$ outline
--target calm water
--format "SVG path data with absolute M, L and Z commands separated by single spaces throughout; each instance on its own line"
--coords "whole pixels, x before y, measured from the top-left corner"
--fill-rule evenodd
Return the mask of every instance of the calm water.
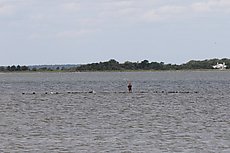
M 120 73 L 118 72 L 96 73 L 0 73 L 0 152 L 66 152 L 101 153 L 105 152 L 130 153 L 140 152 L 147 153 L 154 152 L 159 153 L 163 152 L 208 153 L 230 153 L 230 72 L 226 71 L 214 71 L 212 72 L 138 72 Z M 127 93 L 127 81 L 132 81 L 133 87 L 133 93 Z M 87 92 L 92 90 L 97 92 L 93 94 Z M 60 94 L 51 94 L 51 92 L 57 92 Z M 71 91 L 78 93 L 67 93 Z M 176 91 L 181 93 L 171 93 Z

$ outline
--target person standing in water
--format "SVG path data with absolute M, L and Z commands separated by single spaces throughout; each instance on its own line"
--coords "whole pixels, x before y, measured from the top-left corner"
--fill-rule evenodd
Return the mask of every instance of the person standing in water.
M 130 94 L 132 91 L 132 86 L 131 82 L 128 82 L 128 90 Z

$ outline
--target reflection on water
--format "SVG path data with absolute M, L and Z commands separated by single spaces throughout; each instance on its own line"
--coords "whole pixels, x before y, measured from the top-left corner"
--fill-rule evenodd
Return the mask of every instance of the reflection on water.
M 1 93 L 0 100 L 0 152 L 102 152 L 158 152 L 214 152 L 230 152 L 230 110 L 229 106 L 230 92 L 229 84 L 230 80 L 230 72 L 222 71 L 224 72 L 158 72 L 100 73 L 12 73 L 0 74 L 0 89 Z M 132 81 L 134 93 L 127 93 L 127 81 Z M 167 93 L 170 91 L 188 91 L 191 93 Z M 68 91 L 87 91 L 76 93 L 68 94 Z M 86 92 L 92 90 L 96 91 L 96 94 Z M 154 93 L 154 91 L 166 91 L 163 93 Z M 36 94 L 22 94 L 23 92 L 28 93 L 36 92 Z M 59 92 L 59 94 L 50 94 L 50 92 Z

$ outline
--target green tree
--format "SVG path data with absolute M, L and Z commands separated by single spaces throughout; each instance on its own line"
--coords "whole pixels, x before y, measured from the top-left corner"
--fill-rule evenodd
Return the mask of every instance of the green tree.
M 11 67 L 9 66 L 7 66 L 7 71 L 11 71 Z
M 15 65 L 14 65 L 10 67 L 10 71 L 16 71 L 17 69 Z
M 21 71 L 28 71 L 29 69 L 29 67 L 25 66 L 21 66 Z
M 1 72 L 4 72 L 6 70 L 4 66 L 1 66 L 0 69 Z
M 16 71 L 21 71 L 21 66 L 19 64 L 16 68 Z
M 37 71 L 37 68 L 33 67 L 35 68 L 32 68 L 32 71 Z

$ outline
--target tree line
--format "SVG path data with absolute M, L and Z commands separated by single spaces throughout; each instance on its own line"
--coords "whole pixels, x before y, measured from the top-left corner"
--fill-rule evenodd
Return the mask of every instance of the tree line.
M 196 60 L 192 60 L 184 64 L 179 65 L 175 64 L 166 64 L 163 62 L 149 62 L 148 60 L 144 60 L 140 62 L 130 62 L 128 61 L 123 63 L 119 63 L 119 62 L 113 59 L 110 60 L 105 62 L 94 63 L 90 64 L 82 65 L 76 68 L 75 67 L 75 71 L 111 71 L 118 70 L 116 71 L 135 70 L 188 70 L 207 69 L 213 69 L 213 67 L 212 66 L 218 64 L 216 63 L 221 63 L 225 62 L 226 65 L 230 65 L 230 59 L 225 58 L 223 59 L 219 59 L 201 60 L 203 61 Z
M 39 68 L 27 66 L 23 66 L 17 65 L 19 66 L 12 65 L 14 66 L 0 66 L 0 72 L 15 72 L 26 71 L 30 72 L 29 71 L 35 72 L 36 71 L 42 72 L 47 71 L 68 71 L 68 69 L 63 67 L 59 68 L 61 67 L 55 67 L 55 69 L 53 68 L 43 66 L 45 67 L 39 67 Z
M 118 71 L 147 70 L 194 70 L 201 69 L 199 70 L 206 69 L 213 69 L 213 67 L 212 66 L 217 64 L 218 63 L 222 63 L 224 62 L 227 66 L 229 65 L 230 67 L 230 59 L 224 58 L 223 59 L 219 59 L 199 60 L 192 60 L 184 64 L 179 65 L 175 64 L 166 64 L 163 62 L 149 62 L 148 60 L 144 60 L 140 62 L 133 62 L 127 61 L 123 63 L 120 63 L 114 59 L 108 60 L 110 61 L 95 63 L 87 64 L 69 68 L 59 67 L 54 68 L 56 69 L 52 69 L 48 67 L 35 68 L 31 68 L 28 66 L 19 66 L 21 65 L 15 66 L 16 65 L 6 67 L 2 66 L 0 67 L 0 71 L 3 72 L 25 71 L 68 71 L 66 72 L 73 71 Z M 228 66 L 227 69 L 229 68 Z
M 28 66 L 24 66 L 16 65 L 18 66 L 12 65 L 14 66 L 8 66 L 4 67 L 6 66 L 1 66 L 0 69 L 1 72 L 8 72 L 23 71 L 29 71 L 29 67 Z

